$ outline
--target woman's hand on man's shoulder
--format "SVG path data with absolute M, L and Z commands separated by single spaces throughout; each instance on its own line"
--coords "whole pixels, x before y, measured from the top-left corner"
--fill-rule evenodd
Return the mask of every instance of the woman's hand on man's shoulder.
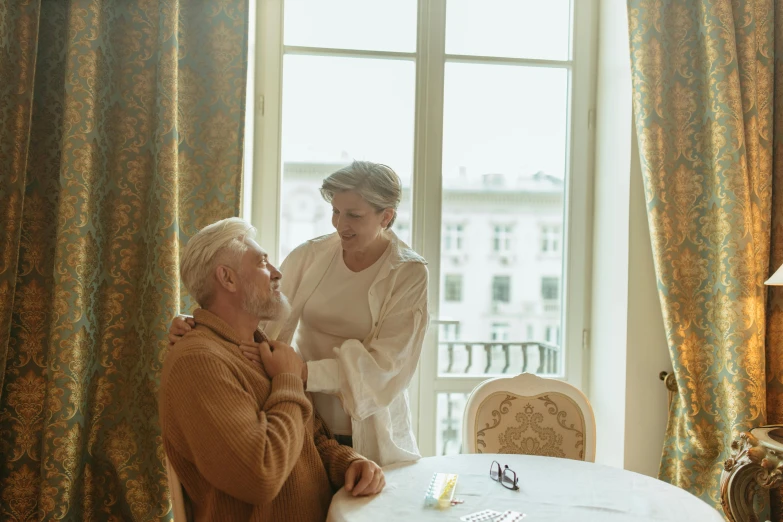
M 196 326 L 194 318 L 192 316 L 182 315 L 178 315 L 173 319 L 169 329 L 169 344 L 170 346 L 177 342 L 180 338 L 190 331 Z

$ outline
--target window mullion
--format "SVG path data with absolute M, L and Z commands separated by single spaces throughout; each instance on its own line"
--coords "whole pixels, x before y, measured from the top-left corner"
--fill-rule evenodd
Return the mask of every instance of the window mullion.
M 429 261 L 429 304 L 431 318 L 438 319 L 439 310 L 441 199 L 444 70 L 445 52 L 446 0 L 419 0 L 418 14 L 416 113 L 413 180 L 412 233 L 413 247 Z M 420 361 L 417 395 L 412 402 L 417 405 L 416 417 L 422 421 L 418 423 L 418 442 L 423 455 L 435 454 L 435 441 L 436 393 L 433 386 L 437 371 L 437 326 L 429 329 Z
M 280 244 L 281 166 L 281 129 L 283 38 L 283 1 L 262 1 L 257 3 L 257 41 L 255 69 L 255 100 L 253 174 L 251 223 L 258 229 L 258 240 L 267 250 L 273 263 L 277 264 Z

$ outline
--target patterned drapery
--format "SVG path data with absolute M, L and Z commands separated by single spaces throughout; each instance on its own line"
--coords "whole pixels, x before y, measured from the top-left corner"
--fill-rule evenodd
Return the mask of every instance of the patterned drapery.
M 158 377 L 167 345 L 166 332 L 171 317 L 190 302 L 179 290 L 179 245 L 204 225 L 239 212 L 247 57 L 247 0 L 0 0 L 0 464 L 0 520 L 8 522 L 43 520 L 170 520 L 169 501 L 157 415 Z
M 767 292 L 762 282 L 783 262 L 783 155 L 781 128 L 783 113 L 783 8 L 773 0 L 628 0 L 634 104 L 658 286 L 668 341 L 679 391 L 671 405 L 659 477 L 689 491 L 719 508 L 719 480 L 723 462 L 729 455 L 731 441 L 741 432 L 767 422 L 783 421 L 783 317 L 779 290 Z

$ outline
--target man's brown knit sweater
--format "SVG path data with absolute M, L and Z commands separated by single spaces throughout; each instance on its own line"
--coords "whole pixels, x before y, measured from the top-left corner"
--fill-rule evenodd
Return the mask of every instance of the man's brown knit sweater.
M 225 322 L 207 310 L 197 310 L 194 315 L 197 326 L 172 347 L 164 363 L 160 395 L 160 421 L 166 454 L 191 500 L 196 521 L 276 521 L 321 522 L 325 520 L 333 493 L 343 485 L 345 473 L 350 462 L 363 458 L 348 447 L 338 445 L 318 416 L 313 414 L 312 402 L 304 391 L 301 378 L 292 374 L 281 374 L 272 379 L 244 358 L 239 349 L 239 338 Z

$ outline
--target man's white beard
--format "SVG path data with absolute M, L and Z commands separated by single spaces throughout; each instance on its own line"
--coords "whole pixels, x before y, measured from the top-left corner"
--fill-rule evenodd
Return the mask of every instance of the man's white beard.
M 290 305 L 285 295 L 281 294 L 277 295 L 271 294 L 268 298 L 264 299 L 258 291 L 246 291 L 243 300 L 242 304 L 244 311 L 262 320 L 275 320 L 287 316 L 290 312 Z

